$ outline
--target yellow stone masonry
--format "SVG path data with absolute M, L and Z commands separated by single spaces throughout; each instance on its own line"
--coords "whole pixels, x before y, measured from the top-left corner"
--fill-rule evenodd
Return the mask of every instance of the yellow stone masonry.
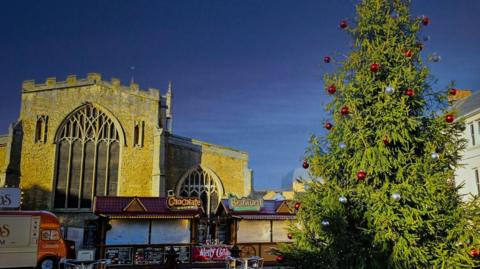
M 5 167 L 6 150 L 6 145 L 1 145 L 0 143 L 0 173 L 4 171 Z
M 239 197 L 248 196 L 251 191 L 251 180 L 250 171 L 248 167 L 248 154 L 245 152 L 200 141 L 179 137 L 172 137 L 169 141 L 169 146 L 167 154 L 167 190 L 175 190 L 176 182 L 183 177 L 188 170 L 199 165 L 202 167 L 207 168 L 213 171 L 223 183 L 224 195 L 233 194 Z
M 79 79 L 74 75 L 68 76 L 64 82 L 52 77 L 39 84 L 31 80 L 23 82 L 21 111 L 16 127 L 22 133 L 20 158 L 18 166 L 19 182 L 25 193 L 25 208 L 40 209 L 52 209 L 55 172 L 56 144 L 56 135 L 66 118 L 74 111 L 86 104 L 90 104 L 103 112 L 120 127 L 121 139 L 117 196 L 164 196 L 167 190 L 174 190 L 178 181 L 191 169 L 198 166 L 210 169 L 222 182 L 225 194 L 234 194 L 240 197 L 249 195 L 251 191 L 251 172 L 248 167 L 248 153 L 188 138 L 173 135 L 170 128 L 172 115 L 171 107 L 172 99 L 171 84 L 165 95 L 161 95 L 158 89 L 141 90 L 138 84 L 134 83 L 128 86 L 122 86 L 120 80 L 114 78 L 109 81 L 104 81 L 99 73 L 89 73 L 86 78 Z M 144 123 L 143 146 L 134 145 L 134 127 L 139 121 Z M 37 119 L 46 119 L 46 140 L 36 140 Z M 0 172 L 6 162 L 5 146 L 0 144 Z
M 99 74 L 91 73 L 85 80 L 78 80 L 73 76 L 69 76 L 65 82 L 58 82 L 53 78 L 48 78 L 45 84 L 35 84 L 31 81 L 24 82 L 20 118 L 23 130 L 23 137 L 21 161 L 21 185 L 22 189 L 39 188 L 51 193 L 53 186 L 55 155 L 56 146 L 55 141 L 56 132 L 67 116 L 76 109 L 87 103 L 91 103 L 112 118 L 118 121 L 124 134 L 124 139 L 121 143 L 119 180 L 118 185 L 118 195 L 152 196 L 153 192 L 151 186 L 153 158 L 153 132 L 159 128 L 160 118 L 160 94 L 158 90 L 152 89 L 148 92 L 140 91 L 137 84 L 131 88 L 120 85 L 118 80 L 114 79 L 111 83 L 102 81 Z M 35 131 L 37 116 L 48 116 L 48 131 L 46 143 L 35 143 Z M 135 121 L 145 121 L 143 147 L 133 147 L 133 130 Z M 39 205 L 36 200 L 34 207 L 48 207 L 51 201 L 42 201 Z

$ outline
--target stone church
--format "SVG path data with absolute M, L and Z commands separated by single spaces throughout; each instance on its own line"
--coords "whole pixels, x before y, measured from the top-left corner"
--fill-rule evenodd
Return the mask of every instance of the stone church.
M 82 227 L 86 220 L 93 219 L 92 206 L 95 196 L 122 196 L 163 197 L 172 192 L 178 196 L 200 197 L 206 211 L 215 211 L 221 200 L 231 194 L 241 197 L 248 196 L 252 190 L 251 171 L 248 167 L 248 153 L 227 147 L 208 143 L 173 134 L 172 85 L 163 93 L 156 89 L 141 90 L 136 82 L 124 87 L 118 79 L 104 81 L 99 73 L 91 73 L 81 79 L 72 74 L 63 81 L 58 81 L 54 78 L 47 78 L 45 82 L 23 81 L 21 107 L 19 119 L 10 126 L 8 135 L 0 136 L 0 186 L 18 186 L 24 191 L 22 209 L 50 210 L 59 216 L 65 226 Z

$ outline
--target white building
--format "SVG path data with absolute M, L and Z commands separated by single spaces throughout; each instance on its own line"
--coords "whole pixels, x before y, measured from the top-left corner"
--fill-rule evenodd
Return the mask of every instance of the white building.
M 455 172 L 455 180 L 457 185 L 464 183 L 464 187 L 460 191 L 461 194 L 465 194 L 464 199 L 467 200 L 471 197 L 469 194 L 476 195 L 480 195 L 480 91 L 473 92 L 471 95 L 467 92 L 462 91 L 464 94 L 456 98 L 460 99 L 456 101 L 453 106 L 459 111 L 459 117 L 464 119 L 466 128 L 463 135 L 468 141 L 466 149 L 462 153 L 461 167 Z M 467 97 L 461 98 L 466 95 Z

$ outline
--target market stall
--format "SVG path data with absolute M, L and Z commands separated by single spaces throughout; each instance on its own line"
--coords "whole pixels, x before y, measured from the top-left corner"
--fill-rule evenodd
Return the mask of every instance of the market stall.
M 295 218 L 295 211 L 290 205 L 292 201 L 281 201 L 243 198 L 239 199 L 234 197 L 222 200 L 217 216 L 227 216 L 231 223 L 231 239 L 231 243 L 236 245 L 240 248 L 241 256 L 245 257 L 256 256 L 260 256 L 267 262 L 272 262 L 276 260 L 276 256 L 271 253 L 272 249 L 277 247 L 277 243 L 286 243 L 290 242 L 288 227 Z
M 98 245 L 98 257 L 112 259 L 112 264 L 121 265 L 131 265 L 164 264 L 169 250 L 172 246 L 179 255 L 179 260 L 184 263 L 190 263 L 196 228 L 196 222 L 203 213 L 200 200 L 196 198 L 168 197 L 95 197 L 94 211 L 100 218 L 100 241 Z

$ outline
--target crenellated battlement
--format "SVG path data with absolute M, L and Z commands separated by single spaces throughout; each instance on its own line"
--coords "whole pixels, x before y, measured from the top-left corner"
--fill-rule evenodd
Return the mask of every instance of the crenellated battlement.
M 150 88 L 147 90 L 141 90 L 139 84 L 133 82 L 128 85 L 122 85 L 120 79 L 116 78 L 111 78 L 111 81 L 102 80 L 102 75 L 98 73 L 88 73 L 85 78 L 79 78 L 75 75 L 70 75 L 63 81 L 59 81 L 54 77 L 49 77 L 42 83 L 36 83 L 35 80 L 25 80 L 22 84 L 22 92 L 25 93 L 42 91 L 57 90 L 65 88 L 83 87 L 84 86 L 98 85 L 123 91 L 128 93 L 158 100 L 162 99 L 161 98 L 160 90 L 154 88 Z

